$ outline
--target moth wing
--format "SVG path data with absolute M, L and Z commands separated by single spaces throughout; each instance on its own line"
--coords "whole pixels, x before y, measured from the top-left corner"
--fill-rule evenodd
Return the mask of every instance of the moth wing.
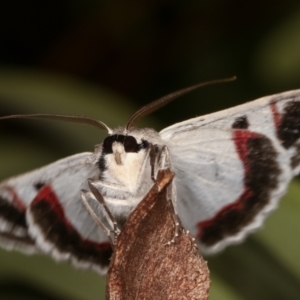
M 283 196 L 292 177 L 299 173 L 300 163 L 300 90 L 296 90 L 262 98 L 230 109 L 181 122 L 163 130 L 159 133 L 169 149 L 173 168 L 176 174 L 175 179 L 178 198 L 177 202 L 179 214 L 186 226 L 198 239 L 203 252 L 212 253 L 222 250 L 228 245 L 240 242 L 250 233 L 259 228 L 268 214 L 277 207 L 279 199 Z
M 97 163 L 97 159 L 93 153 L 81 153 L 61 160 L 31 172 L 6 180 L 0 184 L 0 241 L 5 248 L 17 248 L 26 252 L 34 252 L 39 251 L 48 253 L 57 260 L 69 260 L 76 266 L 86 268 L 90 267 L 101 273 L 105 272 L 111 252 L 111 248 L 105 235 L 97 226 L 82 203 L 81 194 L 81 189 L 88 189 L 87 178 L 99 179 L 100 172 Z M 101 215 L 99 204 L 93 208 Z

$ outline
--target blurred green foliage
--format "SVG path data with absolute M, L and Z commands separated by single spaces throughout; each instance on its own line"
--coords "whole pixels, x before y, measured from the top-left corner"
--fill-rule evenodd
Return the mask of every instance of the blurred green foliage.
M 0 114 L 33 113 L 55 113 L 82 114 L 100 119 L 112 127 L 124 124 L 129 116 L 140 106 L 154 99 L 177 89 L 205 80 L 238 75 L 238 82 L 205 88 L 180 99 L 141 121 L 138 125 L 153 127 L 159 130 L 166 126 L 182 120 L 231 106 L 269 94 L 300 87 L 300 41 L 299 2 L 290 0 L 271 3 L 255 1 L 248 2 L 230 1 L 165 1 L 144 3 L 133 1 L 31 1 L 26 4 L 16 1 L 3 1 L 0 36 Z M 211 299 L 233 300 L 251 299 L 300 299 L 300 287 L 299 239 L 300 231 L 300 184 L 295 180 L 282 201 L 277 211 L 269 217 L 263 229 L 249 238 L 240 246 L 231 247 L 215 257 L 207 257 L 212 277 Z M 0 123 L 1 146 L 0 151 L 0 179 L 24 172 L 78 152 L 89 151 L 104 137 L 105 133 L 88 127 L 44 121 L 14 120 Z M 16 252 L 0 251 L 0 299 L 104 299 L 105 279 L 89 271 L 78 271 L 66 264 L 57 264 L 47 257 L 41 256 L 28 257 Z

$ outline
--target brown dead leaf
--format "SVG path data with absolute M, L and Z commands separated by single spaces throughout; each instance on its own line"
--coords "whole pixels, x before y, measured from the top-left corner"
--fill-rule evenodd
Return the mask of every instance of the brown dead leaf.
M 166 198 L 168 188 L 174 176 L 168 169 L 159 172 L 157 181 L 142 201 L 130 216 L 118 237 L 108 273 L 106 300 L 125 300 L 137 299 L 141 300 L 180 299 L 208 299 L 208 292 L 210 283 L 208 266 L 200 254 L 193 238 L 182 229 L 179 235 L 171 245 L 166 244 L 173 239 L 175 232 L 175 225 L 173 220 L 171 203 Z

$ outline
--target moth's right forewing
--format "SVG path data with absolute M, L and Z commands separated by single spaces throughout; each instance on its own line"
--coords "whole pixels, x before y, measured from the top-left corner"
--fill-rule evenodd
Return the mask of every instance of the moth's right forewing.
M 209 253 L 218 251 L 230 244 L 241 242 L 248 234 L 259 228 L 268 214 L 277 207 L 279 199 L 283 196 L 292 177 L 299 173 L 300 165 L 300 90 L 296 90 L 262 98 L 230 109 L 178 123 L 159 132 L 169 149 L 175 174 L 175 181 L 178 193 L 178 208 L 180 217 L 193 234 L 199 238 L 202 249 Z

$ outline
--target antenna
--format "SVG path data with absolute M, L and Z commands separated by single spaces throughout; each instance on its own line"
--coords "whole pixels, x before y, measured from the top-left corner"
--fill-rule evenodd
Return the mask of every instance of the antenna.
M 107 130 L 108 134 L 112 134 L 112 131 L 107 125 L 100 121 L 89 117 L 81 116 L 68 115 L 52 114 L 22 114 L 18 115 L 12 115 L 8 116 L 0 117 L 0 120 L 11 119 L 23 118 L 30 119 L 38 119 L 51 120 L 55 120 L 74 123 L 89 125 L 95 127 Z
M 142 107 L 130 117 L 127 123 L 125 128 L 125 132 L 129 132 L 128 131 L 132 126 L 132 125 L 143 117 L 151 113 L 160 108 L 179 97 L 201 87 L 214 84 L 234 81 L 236 78 L 234 75 L 234 77 L 223 79 L 219 79 L 206 82 L 197 84 L 180 90 L 176 91 L 154 101 Z

